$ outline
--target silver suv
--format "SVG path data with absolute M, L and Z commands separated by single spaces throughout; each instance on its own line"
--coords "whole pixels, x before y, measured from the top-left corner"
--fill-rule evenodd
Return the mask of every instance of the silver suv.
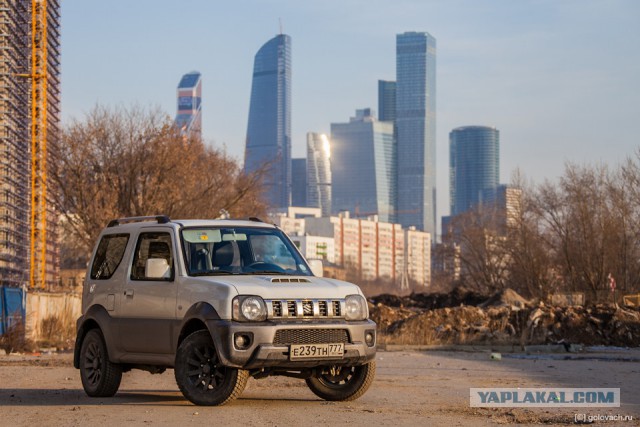
M 307 263 L 287 236 L 278 227 L 256 220 L 171 220 L 165 216 L 114 219 L 101 233 L 90 263 L 83 289 L 82 316 L 78 319 L 74 366 L 80 370 L 83 387 L 88 396 L 109 397 L 117 393 L 123 373 L 133 368 L 158 373 L 174 367 L 176 381 L 184 396 L 196 405 L 221 405 L 239 397 L 249 377 L 262 378 L 272 375 L 282 375 L 303 379 L 314 394 L 326 400 L 354 400 L 365 393 L 375 376 L 376 324 L 368 319 L 367 302 L 357 285 L 316 275 L 317 263 Z

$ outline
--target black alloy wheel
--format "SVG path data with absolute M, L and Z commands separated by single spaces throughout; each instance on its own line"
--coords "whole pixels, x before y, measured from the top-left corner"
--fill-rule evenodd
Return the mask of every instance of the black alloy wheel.
M 376 367 L 375 360 L 364 365 L 351 367 L 343 366 L 334 366 L 322 368 L 322 371 L 316 376 L 306 380 L 307 385 L 314 394 L 326 400 L 333 401 L 349 401 L 357 399 L 367 391 L 374 379 Z
M 103 335 L 99 329 L 92 329 L 86 335 L 82 343 L 80 355 L 80 371 L 82 384 L 87 395 L 93 397 L 111 397 L 117 392 L 122 378 L 122 369 L 120 365 L 110 362 Z
M 204 330 L 192 333 L 180 345 L 176 358 L 175 375 L 177 384 L 184 396 L 194 404 L 211 406 L 216 405 L 222 405 L 238 397 L 244 389 L 249 375 L 248 371 L 223 366 L 220 362 L 210 335 L 208 331 Z

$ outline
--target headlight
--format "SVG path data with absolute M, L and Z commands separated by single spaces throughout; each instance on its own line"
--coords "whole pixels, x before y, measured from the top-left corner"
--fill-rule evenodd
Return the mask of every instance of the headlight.
M 345 300 L 345 316 L 346 320 L 364 320 L 368 318 L 368 309 L 366 301 L 361 295 L 348 295 Z
M 233 316 L 234 320 L 256 322 L 265 320 L 267 316 L 267 312 L 265 302 L 261 297 L 255 296 L 239 296 L 234 298 L 233 303 Z

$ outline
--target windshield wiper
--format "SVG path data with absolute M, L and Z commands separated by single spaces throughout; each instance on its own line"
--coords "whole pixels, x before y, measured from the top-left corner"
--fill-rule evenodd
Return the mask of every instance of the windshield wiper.
M 201 276 L 225 275 L 233 275 L 234 273 L 226 271 L 222 271 L 221 270 L 217 271 L 213 271 L 201 272 L 190 273 L 190 276 L 194 277 Z
M 254 271 L 247 272 L 244 274 L 250 274 L 254 275 L 259 274 L 280 275 L 289 275 L 288 273 L 279 271 L 269 270 L 256 270 Z

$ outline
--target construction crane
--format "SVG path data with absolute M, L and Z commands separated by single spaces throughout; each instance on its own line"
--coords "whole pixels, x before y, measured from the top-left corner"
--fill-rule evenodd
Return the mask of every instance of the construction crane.
M 44 288 L 46 281 L 47 237 L 47 83 L 48 79 L 47 66 L 47 0 L 31 0 L 31 67 L 29 76 L 31 80 L 31 197 L 30 224 L 30 288 Z

